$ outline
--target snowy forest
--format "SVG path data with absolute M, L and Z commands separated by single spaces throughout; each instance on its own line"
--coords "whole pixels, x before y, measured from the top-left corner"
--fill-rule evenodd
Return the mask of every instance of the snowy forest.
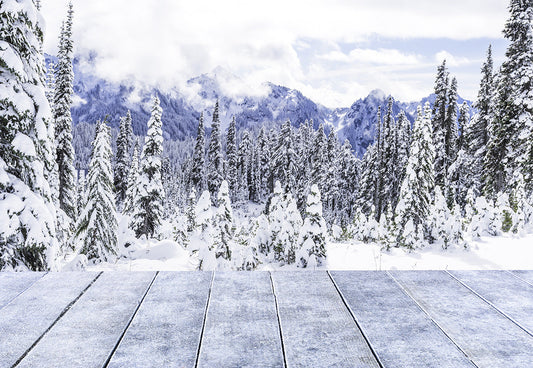
M 507 235 L 518 239 L 533 231 L 533 6 L 530 1 L 510 0 L 508 20 L 502 33 L 509 42 L 502 66 L 495 66 L 490 44 L 481 69 L 478 95 L 473 105 L 457 103 L 459 81 L 450 74 L 446 61 L 436 67 L 434 86 L 435 102 L 418 106 L 414 124 L 403 113 L 393 114 L 393 97 L 378 110 L 374 141 L 359 158 L 348 140 L 340 141 L 336 130 L 310 120 L 296 126 L 289 121 L 239 129 L 234 118 L 223 131 L 218 100 L 213 104 L 208 121 L 200 114 L 196 136 L 182 142 L 163 139 L 161 97 L 154 94 L 145 137 L 133 135 L 131 113 L 120 118 L 120 128 L 114 135 L 105 115 L 99 121 L 74 127 L 71 112 L 73 89 L 73 4 L 69 4 L 61 30 L 57 63 L 45 65 L 43 50 L 43 24 L 38 1 L 0 1 L 0 270 L 75 270 L 142 257 L 167 257 L 178 254 L 192 270 L 252 270 L 266 267 L 301 268 L 328 267 L 328 244 L 377 244 L 385 253 L 397 247 L 410 253 L 437 246 L 443 253 L 454 247 L 467 251 L 474 239 Z M 81 151 L 75 152 L 73 132 L 82 132 L 91 142 L 87 167 L 79 167 Z

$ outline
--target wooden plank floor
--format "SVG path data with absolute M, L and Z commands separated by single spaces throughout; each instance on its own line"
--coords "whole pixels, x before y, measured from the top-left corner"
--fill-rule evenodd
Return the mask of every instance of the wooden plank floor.
M 533 368 L 533 271 L 431 271 L 351 272 L 302 271 L 298 272 L 184 272 L 24 273 L 0 273 L 0 367 L 314 367 L 498 367 Z

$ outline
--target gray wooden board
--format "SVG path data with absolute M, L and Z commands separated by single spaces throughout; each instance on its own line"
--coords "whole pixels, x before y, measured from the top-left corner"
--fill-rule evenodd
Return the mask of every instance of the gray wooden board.
M 522 270 L 518 271 L 510 271 L 520 278 L 526 282 L 532 285 L 533 285 L 533 270 Z
M 519 324 L 533 334 L 533 286 L 523 282 L 508 272 L 506 271 L 451 271 L 449 272 L 465 284 Z
M 471 362 L 416 304 L 410 297 L 406 295 L 392 278 L 387 273 L 371 271 L 352 271 L 346 272 L 340 271 L 331 273 L 357 320 L 360 326 L 385 367 L 442 367 L 458 368 L 463 367 L 474 367 Z
M 164 272 L 159 273 L 119 346 L 112 358 L 108 367 L 193 367 L 195 363 L 212 274 L 208 272 Z
M 298 271 L 294 272 L 272 272 L 279 308 L 279 312 L 287 362 L 288 367 L 379 367 L 369 347 L 326 272 L 315 272 Z
M 533 367 L 533 338 L 465 287 L 459 283 L 444 271 L 390 271 L 392 275 L 406 290 L 479 367 L 501 367 L 528 368 Z
M 45 273 L 33 272 L 0 272 L 0 309 L 10 302 L 39 279 L 44 276 Z
M 28 354 L 21 362 L 19 367 L 37 367 L 41 368 L 54 367 L 102 367 L 111 352 L 116 344 L 153 278 L 154 273 L 148 272 L 109 272 L 102 275 Z
M 275 302 L 269 272 L 216 272 L 214 278 L 199 359 L 199 367 L 283 367 L 283 356 Z
M 37 281 L 23 293 L 10 303 L 0 310 L 0 367 L 11 367 L 52 324 L 69 304 L 78 297 L 83 290 L 93 281 L 97 273 L 49 273 Z

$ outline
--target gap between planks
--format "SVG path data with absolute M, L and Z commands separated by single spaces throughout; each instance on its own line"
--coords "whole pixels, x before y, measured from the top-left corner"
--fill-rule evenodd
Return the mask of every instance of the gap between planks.
M 199 339 L 196 357 L 196 359 L 194 367 L 196 368 L 198 367 L 201 350 L 202 343 L 203 337 L 205 330 L 206 323 L 209 307 L 212 289 L 214 281 L 215 275 L 215 271 L 212 271 L 212 276 L 208 292 L 208 296 L 207 299 L 206 304 L 202 326 Z
M 0 310 L 1 310 L 9 305 L 17 298 L 24 293 L 29 289 L 37 282 L 42 279 L 42 278 L 48 274 L 48 272 L 45 272 L 42 276 L 35 280 L 29 285 L 20 292 L 8 302 L 0 308 Z
M 20 364 L 20 363 L 31 351 L 44 337 L 59 321 L 72 307 L 86 292 L 97 280 L 103 273 L 101 270 L 96 276 L 81 292 L 78 296 L 65 307 L 59 315 L 52 323 L 21 356 L 10 368 L 14 368 Z
M 129 319 L 127 324 L 109 355 L 104 364 L 101 368 L 107 368 L 112 358 L 119 346 L 122 341 L 139 310 L 157 277 L 159 275 L 159 271 L 156 272 L 144 293 L 136 308 Z
M 494 304 L 487 299 L 481 295 L 468 285 L 464 282 L 452 274 L 447 270 L 444 271 L 453 279 L 472 293 L 478 297 L 487 304 L 503 316 L 508 319 L 518 327 L 528 334 L 533 337 L 533 333 L 526 328 L 521 325 L 515 320 L 507 314 L 494 305 Z
M 399 287 L 409 298 L 413 300 L 418 307 L 437 327 L 441 331 L 457 348 L 474 366 L 479 368 L 477 364 L 473 360 L 460 346 L 444 329 L 439 323 L 434 320 L 431 316 L 422 306 L 403 286 L 389 271 L 385 271 L 387 274 Z
M 333 285 L 341 299 L 345 307 L 348 311 L 365 341 L 369 348 L 372 354 L 380 368 L 385 368 L 379 357 L 377 353 L 374 349 L 359 323 L 356 318 L 352 310 L 337 284 L 329 270 L 326 272 L 330 279 Z
M 286 356 L 285 347 L 281 322 L 279 311 L 279 307 L 277 297 L 271 271 L 268 271 L 271 284 L 272 291 L 274 299 L 277 319 L 280 338 L 282 353 L 284 368 L 287 368 L 287 363 Z

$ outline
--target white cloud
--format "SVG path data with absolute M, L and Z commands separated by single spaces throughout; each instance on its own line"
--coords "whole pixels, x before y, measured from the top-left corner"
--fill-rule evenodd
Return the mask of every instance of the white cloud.
M 439 64 L 441 64 L 445 59 L 447 65 L 450 66 L 454 67 L 463 65 L 468 64 L 472 62 L 471 60 L 465 57 L 458 57 L 445 50 L 443 50 L 435 54 L 435 61 Z
M 309 91 L 309 95 L 327 96 L 320 102 L 348 100 L 348 96 L 341 98 L 343 94 L 361 93 L 368 83 L 360 80 L 361 74 L 341 72 L 346 77 L 355 77 L 348 88 L 338 88 L 335 81 L 307 81 L 316 77 L 307 70 L 309 66 L 302 63 L 299 52 L 314 52 L 312 40 L 319 40 L 325 44 L 335 44 L 365 40 L 370 35 L 382 38 L 447 38 L 461 40 L 478 37 L 501 38 L 501 30 L 507 16 L 507 0 L 484 0 L 481 7 L 478 0 L 459 0 L 414 2 L 410 0 L 275 0 L 265 1 L 229 0 L 224 1 L 206 0 L 189 1 L 161 0 L 157 1 L 135 0 L 74 0 L 74 35 L 76 52 L 82 53 L 92 49 L 98 53 L 97 72 L 101 76 L 114 81 L 132 77 L 142 83 L 167 88 L 183 86 L 188 78 L 210 71 L 220 65 L 242 77 L 247 85 L 258 86 L 265 80 Z M 420 56 L 393 49 L 376 49 L 369 45 L 365 48 L 357 48 L 346 54 L 339 50 L 324 54 L 330 61 L 365 64 L 379 64 L 396 68 L 400 66 L 413 67 L 420 63 Z M 44 50 L 56 54 L 59 26 L 66 12 L 67 0 L 48 0 L 42 2 L 43 12 L 48 24 Z M 371 75 L 377 76 L 373 88 L 383 88 L 378 83 L 390 84 L 390 73 L 385 73 L 387 81 L 373 68 Z M 325 69 L 325 75 L 334 71 L 331 66 Z

